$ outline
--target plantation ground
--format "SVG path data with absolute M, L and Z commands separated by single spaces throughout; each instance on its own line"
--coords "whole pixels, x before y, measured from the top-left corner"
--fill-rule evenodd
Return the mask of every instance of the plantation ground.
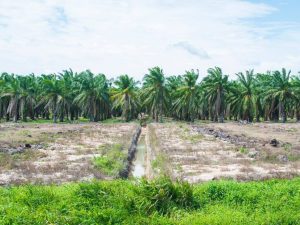
M 197 122 L 192 124 L 170 121 L 161 124 L 153 123 L 142 129 L 141 139 L 145 139 L 145 144 L 144 162 L 138 162 L 142 165 L 146 165 L 144 175 L 148 178 L 154 178 L 162 172 L 174 179 L 182 179 L 192 183 L 220 179 L 251 180 L 260 180 L 272 178 L 291 178 L 300 174 L 300 123 L 265 123 L 243 124 L 235 122 L 227 122 L 223 124 Z M 117 177 L 118 173 L 125 165 L 127 151 L 134 133 L 137 127 L 137 123 L 90 123 L 68 124 L 30 123 L 0 123 L 0 185 L 22 184 L 26 183 L 57 184 L 73 181 L 80 181 L 95 179 L 112 179 Z M 270 144 L 271 139 L 275 139 L 279 142 L 275 148 Z
M 138 149 L 144 149 L 144 161 L 139 165 L 145 165 L 145 176 L 149 180 L 139 179 L 120 180 L 116 178 L 120 170 L 125 167 L 128 149 L 137 127 L 137 123 L 91 123 L 69 124 L 28 123 L 0 123 L 0 184 L 6 187 L 0 187 L 0 224 L 198 224 L 300 224 L 300 178 L 292 178 L 299 175 L 300 161 L 300 128 L 298 123 L 279 124 L 271 123 L 243 124 L 231 122 L 222 124 L 197 122 L 193 124 L 170 121 L 161 124 L 151 123 L 142 130 Z M 276 146 L 270 144 L 271 139 L 277 139 Z M 188 182 L 176 182 L 177 178 Z M 212 181 L 218 179 L 230 179 L 228 180 Z M 273 178 L 291 178 L 275 180 Z M 164 173 L 166 177 L 159 177 Z
M 173 178 L 179 178 L 194 183 L 211 180 L 220 179 L 251 180 L 259 180 L 273 178 L 291 178 L 300 174 L 300 123 L 294 123 L 283 124 L 275 123 L 267 123 L 245 124 L 234 122 L 228 122 L 223 124 L 211 123 L 198 123 L 192 125 L 180 123 L 156 124 L 152 124 L 148 126 L 149 135 L 151 139 L 150 143 L 152 151 L 152 163 L 154 171 L 164 171 Z M 269 143 L 275 138 L 278 142 L 277 146 L 273 146 Z
M 108 171 L 112 173 L 104 173 L 93 164 L 94 158 L 106 154 L 109 150 L 119 149 L 126 155 L 131 139 L 137 125 L 131 123 L 125 124 L 120 123 L 116 124 L 85 123 L 79 124 L 39 124 L 23 123 L 19 124 L 7 123 L 2 123 L 0 127 L 0 185 L 31 183 L 40 183 L 44 184 L 51 183 L 60 183 L 74 181 L 90 180 L 94 178 L 109 179 L 116 175 L 117 171 Z

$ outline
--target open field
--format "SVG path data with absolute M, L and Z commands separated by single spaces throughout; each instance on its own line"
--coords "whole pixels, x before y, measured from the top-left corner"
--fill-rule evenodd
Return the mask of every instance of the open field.
M 196 224 L 300 224 L 300 179 L 295 177 L 299 175 L 300 128 L 298 123 L 277 124 L 271 123 L 241 124 L 232 121 L 222 124 L 197 122 L 193 124 L 170 121 L 163 123 L 152 123 L 139 130 L 136 123 L 90 123 L 68 124 L 24 123 L 0 123 L 0 184 L 5 187 L 0 187 L 0 224 Z M 138 129 L 141 133 L 137 138 L 137 150 L 141 151 L 134 161 L 130 177 L 139 177 L 144 174 L 145 179 L 119 180 L 119 174 L 128 164 L 129 149 L 135 145 L 132 141 Z
M 198 123 L 191 125 L 184 123 L 152 124 L 148 127 L 152 140 L 157 139 L 152 148 L 156 159 L 156 164 L 161 164 L 161 171 L 167 171 L 167 174 L 175 178 L 183 179 L 193 183 L 210 180 L 219 179 L 254 180 L 258 180 L 272 178 L 290 178 L 296 176 L 300 173 L 300 124 L 294 123 L 285 124 L 271 123 L 242 124 L 234 122 L 229 122 L 224 124 L 210 123 Z M 274 143 L 269 144 L 273 140 Z
M 111 150 L 117 149 L 124 153 L 125 158 L 133 134 L 137 125 L 132 123 L 122 124 L 101 124 L 97 123 L 77 124 L 29 124 L 25 123 L 19 124 L 6 123 L 0 125 L 0 185 L 31 183 L 39 183 L 43 184 L 52 183 L 59 183 L 71 181 L 75 181 L 90 180 L 94 178 L 109 179 L 115 176 L 118 171 L 107 171 L 111 173 L 104 173 L 96 166 L 104 160 L 98 159 L 96 158 L 106 154 Z
M 141 138 L 146 142 L 142 144 L 144 149 L 143 157 L 138 159 L 138 164 L 145 165 L 138 169 L 138 174 L 143 174 L 148 178 L 153 178 L 163 172 L 175 179 L 181 179 L 194 183 L 211 180 L 220 179 L 251 180 L 260 180 L 272 178 L 291 178 L 297 176 L 300 171 L 300 124 L 296 123 L 279 124 L 275 123 L 265 123 L 243 124 L 235 122 L 228 122 L 223 124 L 198 122 L 193 124 L 169 121 L 165 123 L 152 123 L 142 130 Z M 4 123 L 0 125 L 0 185 L 31 183 L 39 183 L 43 184 L 90 180 L 94 178 L 101 179 L 110 179 L 117 178 L 119 172 L 124 168 L 128 150 L 133 135 L 137 127 L 136 123 L 109 123 L 105 124 L 93 123 L 69 124 L 23 123 L 17 124 Z

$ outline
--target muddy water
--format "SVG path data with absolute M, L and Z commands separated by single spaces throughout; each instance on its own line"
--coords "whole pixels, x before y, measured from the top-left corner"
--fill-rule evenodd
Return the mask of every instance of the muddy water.
M 139 178 L 145 175 L 145 160 L 146 152 L 145 137 L 141 135 L 140 139 L 138 143 L 137 148 L 135 159 L 133 163 L 132 176 L 138 178 Z

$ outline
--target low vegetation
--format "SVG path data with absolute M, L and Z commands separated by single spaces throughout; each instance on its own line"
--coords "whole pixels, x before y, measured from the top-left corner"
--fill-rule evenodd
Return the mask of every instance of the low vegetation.
M 113 145 L 107 149 L 103 149 L 102 155 L 93 158 L 93 165 L 103 173 L 106 175 L 113 176 L 115 177 L 118 176 L 119 172 L 124 168 L 127 156 L 127 152 L 122 149 L 122 145 L 118 144 Z
M 0 224 L 132 224 L 254 224 L 300 224 L 300 219 L 299 209 L 300 205 L 300 179 L 286 180 L 273 180 L 257 182 L 239 183 L 232 181 L 225 181 L 213 182 L 192 186 L 187 183 L 176 182 L 172 183 L 167 177 L 152 181 L 141 180 L 137 181 L 125 181 L 121 180 L 84 183 L 72 183 L 61 186 L 35 186 L 27 185 L 0 189 Z

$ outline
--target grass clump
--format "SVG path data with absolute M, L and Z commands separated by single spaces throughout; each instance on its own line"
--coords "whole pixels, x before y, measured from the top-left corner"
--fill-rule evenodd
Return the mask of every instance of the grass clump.
M 103 152 L 102 156 L 96 157 L 94 157 L 92 162 L 94 166 L 106 175 L 111 176 L 117 176 L 119 172 L 123 169 L 127 156 L 127 155 L 122 149 L 122 145 L 118 144 L 113 144 L 110 148 L 101 150 L 103 151 Z
M 12 162 L 12 158 L 10 154 L 9 156 L 9 154 L 0 152 L 0 168 L 5 168 L 9 167 Z
M 157 180 L 151 181 L 142 180 L 139 187 L 140 187 L 137 191 L 137 195 L 142 197 L 137 199 L 137 202 L 141 202 L 139 205 L 141 209 L 145 212 L 150 214 L 153 213 L 157 213 L 165 215 L 171 213 L 175 209 L 187 209 L 191 208 L 196 205 L 196 202 L 194 201 L 193 190 L 192 186 L 186 182 L 172 182 L 168 177 L 163 177 Z
M 129 180 L 97 181 L 86 183 L 72 183 L 59 186 L 38 186 L 28 185 L 13 187 L 0 188 L 0 224 L 111 224 L 196 224 L 250 224 L 254 225 L 263 224 L 300 224 L 300 218 L 299 210 L 300 204 L 300 178 L 289 180 L 276 180 L 242 183 L 231 181 L 215 181 L 197 185 L 193 185 L 183 182 L 172 182 L 169 178 L 163 177 L 159 179 L 150 181 L 142 180 L 138 182 Z
M 201 141 L 202 139 L 203 141 L 204 136 L 201 134 L 196 133 L 192 133 L 189 127 L 184 127 L 180 124 L 179 126 L 181 129 L 179 134 L 182 139 L 190 142 L 194 144 Z
M 290 143 L 285 143 L 284 142 L 283 147 L 285 151 L 289 151 L 292 150 L 292 144 Z
M 249 153 L 249 149 L 245 147 L 240 147 L 239 150 L 240 153 L 244 154 L 248 154 Z

